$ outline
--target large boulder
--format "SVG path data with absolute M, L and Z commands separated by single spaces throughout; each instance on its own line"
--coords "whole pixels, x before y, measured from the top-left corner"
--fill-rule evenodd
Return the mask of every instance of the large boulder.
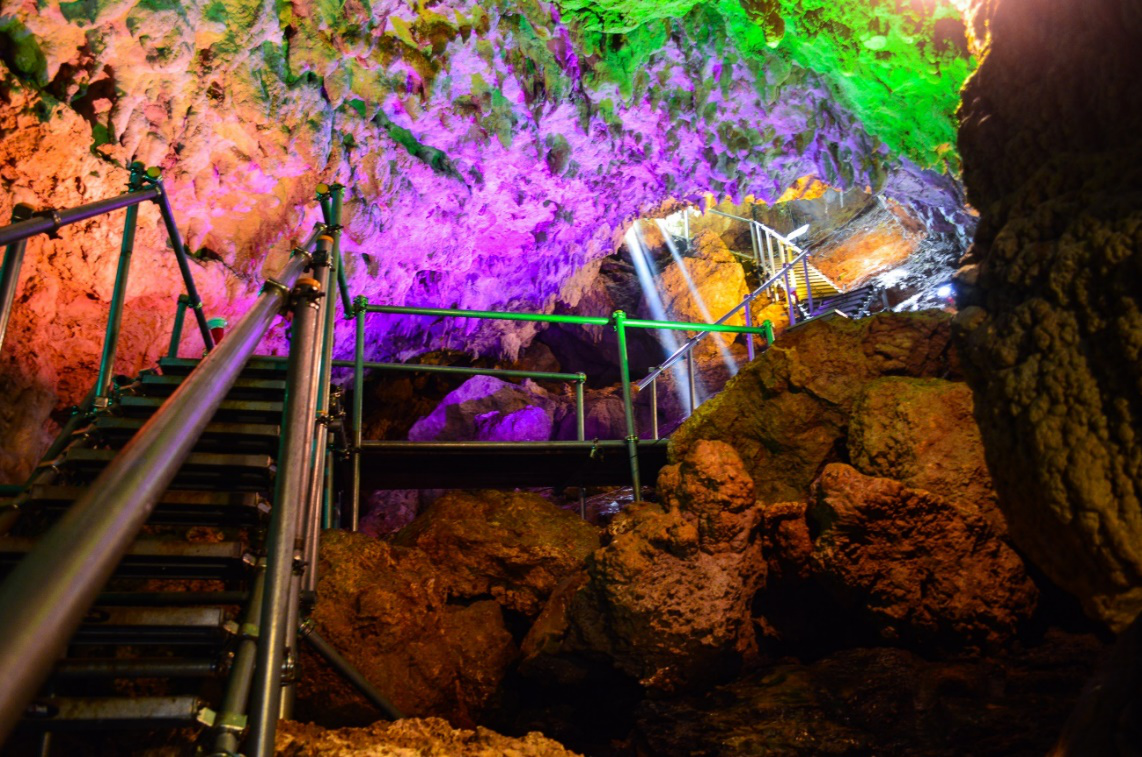
M 1135 0 L 987 2 L 972 2 L 977 45 L 985 55 L 979 69 L 963 92 L 960 139 L 969 198 L 982 213 L 979 233 L 959 275 L 959 338 L 991 469 L 1013 540 L 1050 578 L 1080 599 L 1088 613 L 1120 631 L 1142 610 L 1142 381 L 1142 192 L 1142 100 L 1135 96 L 1137 52 L 1142 43 L 1142 6 Z
M 319 564 L 318 601 L 311 616 L 317 630 L 402 711 L 412 716 L 440 716 L 459 726 L 471 726 L 496 689 L 517 650 L 505 624 L 499 604 L 489 601 L 451 605 L 444 575 L 421 550 L 399 547 L 359 534 L 329 530 L 323 534 Z M 360 699 L 329 671 L 315 665 L 302 678 L 299 693 L 298 714 L 334 724 L 359 721 L 365 716 Z
M 577 517 L 532 493 L 478 492 L 450 492 L 435 502 L 415 521 L 395 537 L 395 544 L 417 548 L 429 557 L 449 595 L 465 599 L 492 598 L 505 609 L 534 617 L 560 582 L 582 567 L 584 559 L 599 546 L 598 530 Z
M 518 738 L 505 736 L 481 727 L 472 730 L 454 729 L 445 721 L 435 718 L 421 719 L 406 719 L 391 723 L 378 722 L 366 728 L 347 728 L 331 731 L 316 725 L 289 721 L 280 722 L 276 733 L 275 750 L 276 757 L 365 757 L 427 755 L 454 757 L 490 757 L 494 755 L 510 755 L 514 757 L 577 757 L 576 753 L 569 751 L 556 742 L 535 732 Z
M 1020 558 L 999 536 L 976 504 L 952 501 L 889 479 L 865 476 L 847 464 L 829 464 L 817 483 L 808 516 L 817 533 L 809 560 L 814 573 L 842 607 L 883 640 L 929 646 L 994 648 L 1011 639 L 1036 606 L 1038 593 Z
M 998 533 L 1006 534 L 1006 524 L 996 504 L 996 496 L 986 464 L 979 428 L 974 418 L 972 392 L 966 384 L 938 379 L 920 379 L 889 377 L 868 383 L 854 405 L 848 433 L 848 453 L 851 464 L 865 475 L 895 479 L 910 488 L 926 490 L 945 499 L 978 507 Z
M 950 317 L 942 313 L 882 314 L 857 321 L 839 318 L 812 322 L 784 334 L 773 347 L 742 369 L 720 394 L 708 401 L 672 436 L 671 455 L 674 461 L 684 458 L 700 439 L 719 439 L 731 445 L 738 452 L 755 484 L 758 497 L 767 502 L 803 500 L 825 462 L 837 458 L 843 449 L 853 404 L 869 382 L 885 376 L 936 377 L 955 372 L 955 357 L 950 351 Z
M 750 602 L 764 579 L 765 567 L 755 529 L 760 515 L 753 493 L 753 485 L 740 459 L 729 445 L 711 441 L 697 443 L 681 462 L 662 470 L 658 484 L 663 504 L 645 503 L 628 507 L 609 526 L 610 543 L 589 557 L 585 572 L 570 580 L 555 595 L 523 643 L 526 667 L 559 671 L 559 658 L 578 654 L 604 658 L 649 689 L 670 692 L 730 676 L 756 654 L 756 642 L 750 617 Z
M 528 380 L 519 385 L 488 376 L 474 376 L 454 391 L 449 393 L 429 415 L 417 421 L 408 433 L 410 441 L 546 441 L 552 437 L 557 417 L 562 415 L 564 408 L 543 389 Z

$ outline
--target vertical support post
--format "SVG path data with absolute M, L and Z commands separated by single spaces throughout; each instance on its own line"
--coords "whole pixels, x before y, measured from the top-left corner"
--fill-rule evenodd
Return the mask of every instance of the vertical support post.
M 365 332 L 365 323 L 367 300 L 364 296 L 359 296 L 354 302 L 355 334 L 354 361 L 353 436 L 352 465 L 352 474 L 350 486 L 351 510 L 351 529 L 356 532 L 359 523 L 361 474 L 361 450 L 363 442 L 363 411 Z
M 612 316 L 617 336 L 624 407 L 627 435 L 626 439 L 628 448 L 631 476 L 635 502 L 642 501 L 641 485 L 638 454 L 638 439 L 634 417 L 628 353 L 627 349 L 625 324 L 627 317 L 624 311 L 616 310 Z
M 768 320 L 765 320 L 762 325 L 765 331 L 765 335 L 767 343 L 767 348 L 772 346 L 775 340 L 774 332 L 772 322 Z
M 658 407 L 657 384 L 657 376 L 651 382 L 652 428 L 652 437 L 656 442 L 659 438 Z
M 184 327 L 186 310 L 189 304 L 189 298 L 184 294 L 180 294 L 177 300 L 175 319 L 168 353 L 168 357 L 173 358 L 177 357 L 181 340 L 182 332 Z
M 803 256 L 803 278 L 806 290 L 807 306 L 810 318 L 813 314 L 813 296 L 811 290 L 811 286 L 809 266 L 808 255 Z
M 344 188 L 341 184 L 319 185 L 318 190 L 325 221 L 333 240 L 330 275 L 330 282 L 339 280 L 341 225 Z M 329 391 L 330 392 L 334 335 L 334 309 L 331 305 L 325 310 L 324 332 L 318 394 L 318 412 L 323 415 L 328 413 L 330 405 Z M 318 428 L 317 437 L 316 454 L 323 457 L 327 440 L 328 428 L 323 424 Z M 322 523 L 332 525 L 332 512 L 323 504 Z M 311 490 L 316 494 L 320 492 L 321 482 L 314 479 L 311 483 Z M 315 461 L 314 470 L 315 475 L 320 465 Z M 355 518 L 353 523 L 355 531 Z
M 691 238 L 690 231 L 690 217 L 691 209 L 687 206 L 683 212 L 684 234 L 688 251 L 690 247 L 690 242 Z
M 146 170 L 147 177 L 159 190 L 159 194 L 155 201 L 159 206 L 160 212 L 181 273 L 189 300 L 189 306 L 193 310 L 206 351 L 213 350 L 214 342 L 202 308 L 202 302 L 197 291 L 189 265 L 188 257 L 167 196 L 160 171 L 156 166 Z
M 96 385 L 95 408 L 106 408 L 109 402 L 110 389 L 120 330 L 124 301 L 126 294 L 138 215 L 138 204 L 127 207 L 116 276 L 111 301 Z M 127 191 L 136 191 L 142 188 L 144 166 L 137 162 L 131 164 Z
M 26 248 L 26 240 L 21 240 L 6 247 L 2 269 L 0 269 L 0 351 L 1 353 L 13 305 L 19 277 Z M 33 214 L 33 210 L 30 206 L 23 204 L 17 204 L 13 210 L 11 219 L 13 223 L 30 219 Z
M 754 335 L 751 333 L 746 333 L 747 353 L 749 361 L 753 361 L 755 357 Z M 751 299 L 747 297 L 744 309 L 744 314 L 745 326 L 752 329 L 752 324 Z
M 776 269 L 773 251 L 772 237 L 771 236 L 768 229 L 765 229 L 765 234 L 766 250 L 769 263 L 769 269 L 768 276 L 771 277 L 776 273 Z
M 689 409 L 688 416 L 692 416 L 695 411 L 697 406 L 695 370 L 693 352 L 693 347 L 687 350 L 685 359 L 688 388 L 688 403 Z
M 784 270 L 784 279 L 786 294 L 789 324 L 791 328 L 796 322 L 794 304 L 795 292 L 791 289 L 790 280 L 790 270 L 787 266 Z
M 575 384 L 576 422 L 576 437 L 579 442 L 585 441 L 585 408 L 584 391 L 586 376 L 584 373 L 579 373 L 577 382 Z M 579 492 L 580 514 L 582 519 L 586 520 L 586 503 L 585 490 L 581 482 L 578 488 Z
M 249 601 L 243 613 L 243 622 L 239 629 L 239 643 L 230 672 L 222 705 L 215 717 L 213 727 L 215 732 L 214 753 L 223 755 L 236 754 L 246 725 L 246 715 L 258 646 L 260 616 L 264 593 L 266 562 L 264 558 L 257 561 Z
M 287 647 L 295 644 L 295 639 L 289 638 L 291 593 L 296 584 L 295 568 L 299 515 L 308 493 L 315 426 L 314 410 L 316 403 L 313 375 L 319 370 L 318 332 L 322 311 L 318 281 L 314 279 L 300 279 L 294 290 L 292 341 L 289 360 L 287 396 L 273 507 L 267 531 L 267 566 L 264 597 L 259 626 L 261 641 L 258 648 L 252 703 L 249 754 L 253 757 L 271 757 L 282 698 L 282 671 Z

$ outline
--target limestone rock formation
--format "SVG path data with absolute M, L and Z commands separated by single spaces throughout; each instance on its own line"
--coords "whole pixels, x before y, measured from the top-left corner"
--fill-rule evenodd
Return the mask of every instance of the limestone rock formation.
M 591 555 L 584 573 L 568 581 L 551 600 L 523 643 L 526 667 L 558 673 L 562 657 L 586 654 L 603 658 L 650 690 L 672 692 L 730 676 L 757 653 L 749 604 L 764 579 L 765 567 L 755 529 L 760 515 L 753 494 L 753 484 L 739 458 L 727 444 L 699 441 L 680 463 L 662 470 L 658 488 L 666 497 L 663 504 L 647 503 L 629 506 L 608 527 L 611 542 Z
M 318 215 L 312 196 L 317 181 L 347 184 L 344 250 L 352 294 L 391 304 L 544 310 L 577 302 L 590 277 L 582 267 L 614 250 L 636 214 L 701 198 L 706 192 L 773 201 L 801 176 L 815 175 L 838 187 L 867 186 L 937 215 L 963 213 L 958 198 L 933 180 L 934 195 L 900 197 L 897 173 L 937 163 L 951 139 L 950 105 L 969 67 L 968 54 L 936 37 L 938 21 L 955 22 L 953 9 L 892 11 L 888 22 L 861 5 L 813 10 L 811 24 L 769 29 L 750 3 L 637 3 L 636 20 L 608 22 L 614 3 L 448 0 L 430 5 L 386 1 L 333 6 L 308 0 L 270 6 L 257 0 L 198 3 L 42 3 L 22 0 L 5 4 L 0 39 L 0 218 L 7 218 L 15 201 L 51 208 L 99 199 L 119 192 L 132 159 L 161 166 L 210 316 L 236 317 Z M 40 426 L 51 402 L 57 409 L 76 402 L 91 381 L 118 248 L 115 219 L 104 218 L 31 242 L 4 369 L 7 392 L 39 397 L 20 422 Z M 142 213 L 136 267 L 128 293 L 120 370 L 131 372 L 152 363 L 170 335 L 174 298 L 182 290 L 156 215 L 148 206 Z M 440 347 L 511 359 L 536 336 L 534 324 L 371 315 L 365 341 L 369 358 L 404 359 Z M 885 117 L 896 71 L 906 71 L 919 120 Z M 4 463 L 6 479 L 20 478 L 37 449 Z M 351 324 L 338 321 L 337 348 L 346 353 L 353 338 Z M 181 346 L 191 356 L 202 348 L 189 328 Z M 861 43 L 872 23 L 885 26 L 870 48 Z M 266 351 L 284 347 L 283 329 L 277 329 Z
M 414 423 L 409 433 L 410 441 L 544 441 L 552 438 L 557 414 L 561 416 L 565 409 L 544 390 L 530 381 L 518 385 L 489 376 L 474 376 L 444 398 L 438 406 L 427 416 Z
M 867 382 L 886 376 L 935 377 L 953 374 L 957 362 L 950 348 L 950 317 L 944 314 L 930 313 L 882 314 L 858 321 L 835 319 L 811 322 L 782 336 L 773 347 L 743 369 L 720 394 L 702 405 L 691 419 L 672 437 L 671 456 L 681 460 L 700 439 L 720 439 L 736 448 L 756 486 L 758 497 L 767 502 L 802 500 L 825 463 L 837 458 L 843 448 L 852 408 Z
M 505 754 L 514 757 L 579 757 L 574 753 L 538 733 L 530 733 L 521 738 L 507 737 L 484 728 L 469 730 L 454 729 L 445 721 L 435 718 L 401 720 L 393 723 L 376 723 L 369 727 L 328 730 L 316 725 L 287 721 L 279 722 L 274 753 L 279 757 L 404 757 L 408 755 L 426 755 L 456 757 L 498 757 Z
M 910 488 L 927 490 L 944 499 L 978 508 L 998 535 L 1006 535 L 1006 523 L 996 504 L 996 497 L 986 463 L 978 426 L 973 415 L 972 392 L 966 384 L 937 379 L 919 379 L 890 377 L 870 382 L 856 401 L 850 421 L 847 446 L 849 460 L 856 469 L 867 475 L 897 480 Z
M 517 651 L 505 625 L 499 604 L 491 601 L 452 605 L 441 573 L 420 550 L 392 546 L 364 535 L 330 530 L 323 535 L 319 568 L 318 602 L 312 614 L 316 629 L 406 714 L 443 716 L 454 724 L 471 726 L 496 688 Z M 299 714 L 319 715 L 326 722 L 353 722 L 361 719 L 362 702 L 330 672 L 310 665 L 299 690 Z
M 810 559 L 813 572 L 841 604 L 885 640 L 931 646 L 993 648 L 1013 638 L 1021 622 L 1027 620 L 1034 610 L 1038 593 L 1019 556 L 999 537 L 976 505 L 948 500 L 889 479 L 869 477 L 844 464 L 829 464 L 818 481 L 808 515 L 818 532 Z
M 748 292 L 743 267 L 734 258 L 720 238 L 710 231 L 694 239 L 695 251 L 693 256 L 678 256 L 663 269 L 655 281 L 667 316 L 670 320 L 701 323 L 713 322 L 738 305 Z M 729 344 L 735 335 L 715 335 L 702 342 L 697 351 L 708 354 L 719 352 L 719 342 Z M 744 316 L 739 313 L 725 323 L 737 326 L 744 325 Z M 645 313 L 645 317 L 654 318 L 654 313 Z M 688 339 L 693 333 L 686 333 Z
M 1142 178 L 1142 104 L 1134 94 L 1137 51 L 1142 43 L 1142 5 L 1135 1 L 1097 0 L 1079 6 L 1059 0 L 1034 3 L 974 2 L 976 43 L 986 56 L 963 94 L 961 141 L 969 198 L 982 211 L 980 232 L 960 274 L 960 342 L 995 485 L 1015 544 L 1056 582 L 1079 598 L 1089 614 L 1120 631 L 1142 610 L 1142 391 L 1142 300 L 1136 283 L 1142 276 L 1142 197 L 1137 189 Z
M 598 531 L 575 515 L 560 509 L 536 494 L 487 492 L 452 492 L 438 499 L 412 524 L 395 537 L 395 544 L 419 549 L 428 556 L 439 573 L 436 580 L 451 596 L 467 599 L 490 597 L 506 609 L 534 618 L 558 584 L 581 567 L 588 555 L 599 546 Z

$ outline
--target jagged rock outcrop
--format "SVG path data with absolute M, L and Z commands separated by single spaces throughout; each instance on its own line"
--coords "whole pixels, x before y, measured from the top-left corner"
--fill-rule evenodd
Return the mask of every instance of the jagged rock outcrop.
M 1019 556 L 1001 539 L 976 505 L 953 501 L 888 479 L 865 476 L 846 464 L 828 464 L 816 485 L 808 516 L 817 534 L 808 560 L 813 574 L 841 606 L 885 641 L 924 646 L 994 648 L 1013 638 L 1020 624 L 1033 614 L 1038 593 Z
M 414 423 L 409 432 L 410 441 L 542 441 L 551 439 L 559 417 L 566 413 L 566 407 L 542 388 L 529 381 L 519 385 L 490 376 L 474 376 L 444 398 L 430 414 Z
M 575 515 L 560 509 L 538 495 L 521 492 L 487 492 L 452 492 L 438 499 L 415 521 L 395 537 L 395 544 L 419 549 L 428 556 L 439 573 L 437 580 L 451 596 L 467 599 L 490 597 L 507 610 L 534 617 L 559 583 L 582 567 L 583 562 L 599 545 L 598 530 Z
M 610 543 L 592 554 L 583 573 L 567 581 L 553 597 L 523 643 L 524 669 L 568 676 L 567 658 L 579 655 L 602 658 L 649 689 L 668 693 L 730 676 L 757 654 L 749 604 L 763 581 L 765 567 L 755 529 L 760 515 L 749 476 L 734 450 L 721 442 L 699 441 L 679 463 L 662 470 L 658 486 L 664 502 L 628 506 L 609 526 Z
M 413 716 L 440 716 L 459 726 L 471 726 L 496 689 L 517 651 L 498 604 L 489 600 L 450 605 L 450 595 L 440 569 L 420 550 L 394 546 L 360 534 L 329 530 L 323 534 L 319 566 L 318 601 L 312 615 L 316 630 L 351 662 L 402 711 Z M 311 660 L 299 688 L 298 715 L 335 725 L 372 720 L 371 711 L 335 674 Z
M 854 405 L 849 427 L 847 447 L 850 464 L 866 475 L 893 479 L 910 488 L 926 490 L 944 499 L 977 508 L 999 535 L 1006 535 L 1006 523 L 996 504 L 996 496 L 986 464 L 979 428 L 974 418 L 972 393 L 967 384 L 942 380 L 889 377 L 869 383 Z
M 501 755 L 516 757 L 579 757 L 568 749 L 536 732 L 519 738 L 504 736 L 482 727 L 471 730 L 455 730 L 445 721 L 434 718 L 400 720 L 393 723 L 376 723 L 366 728 L 351 728 L 328 730 L 317 725 L 288 721 L 279 722 L 275 744 L 275 754 L 279 757 L 402 757 L 406 755 L 435 755 L 453 757 L 497 757 Z
M 982 211 L 980 230 L 959 277 L 961 313 L 956 323 L 995 486 L 1015 544 L 1054 581 L 1078 597 L 1089 614 L 1120 631 L 1142 610 L 1142 408 L 1142 300 L 1136 283 L 1142 276 L 1142 108 L 1133 71 L 1142 37 L 1142 3 L 1096 0 L 1079 6 L 1060 0 L 1034 2 L 975 2 L 973 29 L 985 59 L 963 94 L 960 139 L 969 198 Z
M 671 456 L 681 460 L 700 439 L 719 439 L 735 447 L 754 481 L 759 499 L 769 502 L 802 500 L 825 463 L 841 455 L 854 403 L 869 382 L 885 376 L 937 377 L 955 373 L 956 359 L 950 348 L 950 317 L 943 313 L 882 314 L 858 321 L 835 319 L 812 322 L 782 336 L 773 347 L 744 368 L 717 396 L 702 405 L 695 414 L 672 438 Z

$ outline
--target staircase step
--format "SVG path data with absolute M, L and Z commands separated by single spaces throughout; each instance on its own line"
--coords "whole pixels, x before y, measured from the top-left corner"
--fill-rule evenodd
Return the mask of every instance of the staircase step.
M 207 425 L 203 435 L 195 446 L 195 451 L 261 452 L 275 454 L 280 443 L 281 426 L 275 423 L 245 423 L 215 422 Z M 146 422 L 146 418 L 103 415 L 94 419 L 91 425 L 76 434 L 88 434 L 96 431 L 101 441 L 112 446 L 121 446 L 131 439 Z
M 248 361 L 241 374 L 241 378 L 258 379 L 280 379 L 285 375 L 287 368 L 287 361 L 283 359 L 264 358 L 254 357 Z M 162 357 L 158 362 L 163 375 L 170 376 L 186 376 L 201 363 L 200 359 Z
M 255 400 L 280 401 L 286 390 L 286 383 L 284 379 L 247 378 L 241 377 L 235 382 L 227 396 L 230 400 Z M 181 375 L 168 375 L 146 374 L 142 378 L 139 386 L 145 396 L 160 397 L 168 397 L 181 385 L 186 377 Z
M 227 615 L 221 607 L 97 607 L 88 612 L 70 644 L 104 644 L 127 645 L 160 644 L 168 645 L 209 644 L 224 640 L 228 636 L 223 626 Z
M 53 698 L 34 702 L 25 712 L 25 722 L 54 730 L 84 729 L 153 728 L 194 724 L 203 705 L 197 696 L 162 696 L 156 697 L 105 698 L 83 697 Z
M 224 422 L 274 424 L 281 422 L 283 403 L 278 402 L 247 400 L 225 400 L 221 404 L 214 417 L 213 421 Z M 119 399 L 118 406 L 123 414 L 130 417 L 150 417 L 163 403 L 166 398 L 150 397 L 124 396 Z
M 237 577 L 243 573 L 245 551 L 242 543 L 235 541 L 193 543 L 172 540 L 140 539 L 134 543 L 116 570 L 115 577 L 190 579 L 208 579 Z M 37 539 L 26 537 L 0 536 L 0 567 L 10 568 L 34 548 Z
M 189 489 L 213 488 L 252 491 L 260 491 L 269 487 L 272 479 L 272 458 L 266 455 L 221 454 L 215 453 L 192 453 L 183 464 L 172 483 L 172 488 Z M 118 450 L 106 449 L 72 448 L 66 452 L 57 467 L 90 476 L 96 475 L 119 454 Z
M 56 680 L 139 678 L 206 678 L 219 676 L 225 667 L 218 658 L 211 657 L 197 658 L 79 659 L 75 658 L 61 660 L 53 667 L 52 677 Z
M 148 522 L 157 525 L 200 525 L 206 523 L 214 525 L 249 525 L 255 523 L 269 508 L 255 492 L 168 490 L 161 498 Z M 87 491 L 86 487 L 66 486 L 34 485 L 29 491 L 24 507 L 38 506 L 50 511 L 58 511 L 68 508 Z

